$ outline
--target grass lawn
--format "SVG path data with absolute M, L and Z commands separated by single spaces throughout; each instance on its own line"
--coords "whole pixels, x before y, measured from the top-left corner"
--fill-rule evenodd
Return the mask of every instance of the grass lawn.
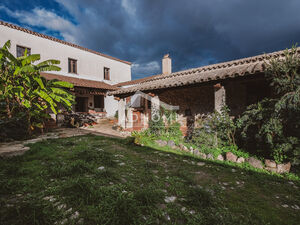
M 54 139 L 30 145 L 31 149 L 25 155 L 7 159 L 0 159 L 0 225 L 27 224 L 124 224 L 252 224 L 299 224 L 300 218 L 300 181 L 293 181 L 228 165 L 206 161 L 172 153 L 160 151 L 146 147 L 135 146 L 129 139 L 116 139 L 89 135 L 85 136 L 61 139 Z

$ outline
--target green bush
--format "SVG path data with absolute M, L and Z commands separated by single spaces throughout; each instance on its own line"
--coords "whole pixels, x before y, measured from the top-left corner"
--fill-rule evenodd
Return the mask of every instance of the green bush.
M 27 130 L 26 115 L 22 113 L 18 113 L 18 115 L 12 118 L 5 118 L 3 115 L 2 120 L 0 117 L 0 140 L 3 141 L 20 140 L 26 138 L 28 135 Z
M 161 134 L 165 133 L 165 125 L 163 119 L 163 115 L 161 110 L 157 110 L 154 112 L 152 112 L 151 118 L 149 122 L 149 130 L 151 134 L 158 136 L 163 135 Z
M 275 92 L 273 98 L 267 98 L 256 104 L 249 106 L 242 116 L 238 121 L 240 137 L 240 145 L 249 152 L 257 152 L 264 157 L 271 157 L 277 162 L 291 161 L 295 164 L 300 164 L 300 77 L 299 73 L 300 63 L 300 59 L 296 48 L 294 47 L 290 50 L 285 50 L 285 58 L 272 58 L 266 65 L 266 76 Z
M 190 138 L 190 141 L 197 146 L 204 145 L 209 148 L 216 147 L 220 147 L 228 145 L 235 145 L 236 124 L 234 120 L 229 116 L 229 108 L 225 105 L 220 112 L 216 112 L 203 118 L 201 118 L 196 122 L 198 127 L 194 129 Z
M 158 110 L 152 114 L 152 118 L 149 122 L 149 129 L 147 135 L 151 134 L 157 137 L 164 136 L 162 137 L 173 138 L 180 137 L 182 136 L 182 132 L 180 130 L 180 125 L 176 120 L 176 116 L 177 118 L 176 112 L 161 108 L 162 109 Z
M 40 72 L 47 71 L 59 71 L 60 67 L 56 66 L 61 62 L 57 60 L 48 60 L 38 63 L 40 56 L 39 54 L 34 54 L 28 55 L 26 49 L 23 57 L 16 57 L 10 53 L 10 48 L 11 44 L 8 40 L 0 49 L 0 120 L 6 122 L 17 120 L 21 118 L 23 123 L 20 126 L 19 132 L 23 132 L 25 130 L 30 135 L 35 128 L 40 129 L 44 127 L 44 121 L 50 117 L 45 113 L 47 109 L 51 110 L 55 114 L 60 111 L 60 107 L 62 106 L 67 110 L 71 110 L 71 107 L 74 102 L 74 96 L 68 90 L 69 88 L 73 88 L 73 85 L 67 82 L 55 80 L 47 80 L 40 75 Z M 26 125 L 26 129 L 23 130 L 23 125 Z M 22 120 L 25 114 L 26 119 Z M 9 125 L 6 129 L 10 129 Z

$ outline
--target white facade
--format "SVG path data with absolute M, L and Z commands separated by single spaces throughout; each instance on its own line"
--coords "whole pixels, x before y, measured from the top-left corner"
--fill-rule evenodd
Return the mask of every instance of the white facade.
M 18 45 L 32 49 L 31 50 L 31 54 L 40 54 L 42 61 L 49 59 L 53 59 L 60 60 L 61 71 L 56 71 L 51 73 L 60 75 L 84 79 L 104 82 L 112 85 L 115 84 L 131 80 L 131 65 L 125 62 L 120 61 L 103 56 L 84 50 L 61 43 L 38 36 L 0 24 L 0 45 L 2 46 L 6 41 L 11 40 L 11 47 L 10 51 L 16 56 L 16 46 Z M 113 116 L 115 112 L 118 108 L 117 101 L 112 97 L 108 95 L 105 99 L 105 108 L 108 116 Z M 77 60 L 77 74 L 68 73 L 68 60 L 69 58 Z M 110 68 L 110 80 L 104 80 L 104 67 Z

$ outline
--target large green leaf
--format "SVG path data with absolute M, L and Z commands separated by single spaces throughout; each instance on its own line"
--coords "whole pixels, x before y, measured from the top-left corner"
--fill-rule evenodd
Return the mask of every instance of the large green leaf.
M 53 81 L 52 84 L 53 86 L 67 88 L 72 88 L 75 86 L 71 83 L 63 81 L 60 81 L 56 80 L 58 81 Z
M 13 55 L 6 49 L 2 48 L 1 50 L 0 48 L 0 53 L 4 55 L 3 56 L 10 60 L 12 62 L 13 62 L 14 65 L 17 65 L 18 64 L 18 60 L 13 56 L 15 55 Z
M 60 63 L 60 61 L 59 60 L 49 59 L 51 60 L 46 60 L 38 64 L 37 63 L 37 67 L 41 67 L 47 65 L 61 64 Z
M 42 80 L 40 76 L 35 76 L 34 79 L 40 86 L 43 90 L 45 87 Z
M 38 71 L 42 71 L 40 72 L 45 71 L 59 71 L 62 69 L 60 67 L 53 65 L 45 65 L 40 67 L 39 66 Z
M 22 63 L 22 66 L 24 66 L 32 63 L 36 61 L 40 60 L 40 54 L 33 54 L 28 56 L 27 56 L 23 59 L 21 63 Z
M 40 109 L 42 111 L 46 109 L 47 107 L 48 106 L 44 104 L 44 105 L 38 103 L 34 103 L 34 105 Z
M 31 65 L 24 65 L 26 66 L 19 67 L 15 70 L 15 74 L 14 75 L 24 72 L 25 73 L 32 73 L 36 72 L 35 68 Z
M 7 50 L 10 49 L 11 45 L 11 41 L 9 39 L 3 46 L 3 48 Z
M 28 99 L 23 99 L 22 103 L 26 108 L 30 108 L 31 106 L 30 101 L 26 100 Z
M 68 107 L 68 108 L 72 106 L 72 103 L 66 99 L 60 96 L 53 94 L 55 93 L 51 93 L 49 94 L 56 102 L 61 103 Z
M 47 93 L 42 90 L 38 91 L 35 92 L 40 96 L 38 97 L 40 97 L 46 101 L 48 105 L 50 105 L 51 110 L 52 108 L 53 113 L 57 114 L 57 112 L 55 108 L 57 106 L 55 102 L 53 100 Z
M 68 93 L 66 90 L 59 88 L 53 87 L 51 88 L 50 88 L 53 93 L 57 95 L 69 95 L 69 91 Z

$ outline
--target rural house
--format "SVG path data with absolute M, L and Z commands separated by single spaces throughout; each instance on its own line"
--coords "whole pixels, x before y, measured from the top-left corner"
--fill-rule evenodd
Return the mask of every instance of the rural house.
M 131 80 L 131 63 L 126 61 L 115 58 L 65 41 L 29 30 L 0 20 L 0 42 L 2 46 L 7 40 L 11 40 L 11 53 L 18 57 L 23 56 L 26 49 L 28 54 L 40 54 L 42 61 L 50 59 L 60 60 L 61 71 L 50 72 L 41 74 L 47 79 L 56 79 L 69 82 L 74 84 L 74 93 L 76 97 L 76 105 L 73 106 L 73 111 L 87 113 L 95 114 L 101 117 L 106 116 L 113 116 L 118 108 L 118 102 L 111 96 L 107 96 L 107 91 L 117 89 L 112 85 Z
M 245 110 L 248 105 L 255 103 L 272 94 L 271 88 L 265 78 L 264 73 L 264 61 L 273 56 L 278 57 L 283 55 L 283 51 L 277 52 L 210 65 L 172 73 L 171 62 L 169 55 L 165 55 L 162 61 L 162 74 L 122 83 L 118 84 L 119 89 L 108 93 L 115 96 L 119 103 L 118 111 L 119 119 L 118 123 L 123 129 L 131 131 L 146 128 L 153 112 L 159 108 L 161 103 L 167 104 L 180 107 L 177 111 L 177 121 L 181 124 L 181 129 L 185 135 L 189 127 L 193 127 L 197 119 L 215 111 L 220 111 L 224 103 L 230 108 L 232 116 L 238 116 Z M 135 94 L 138 90 L 152 97 L 151 99 L 139 98 Z

